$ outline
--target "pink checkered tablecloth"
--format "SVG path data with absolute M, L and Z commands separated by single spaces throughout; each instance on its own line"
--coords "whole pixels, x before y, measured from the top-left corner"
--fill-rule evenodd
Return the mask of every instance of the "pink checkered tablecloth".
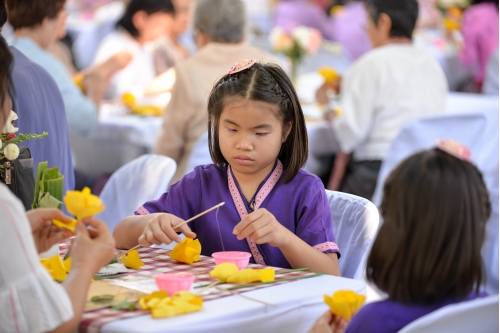
M 216 280 L 209 276 L 209 272 L 215 267 L 215 263 L 211 257 L 201 256 L 201 260 L 190 265 L 177 262 L 168 257 L 169 250 L 158 248 L 140 248 L 138 251 L 142 261 L 146 264 L 140 270 L 128 272 L 127 275 L 131 276 L 148 278 L 155 274 L 168 273 L 190 273 L 196 275 L 195 283 L 211 283 Z M 108 307 L 87 311 L 83 314 L 79 328 L 79 332 L 84 333 L 90 333 L 99 332 L 100 328 L 107 323 L 115 321 L 142 315 L 150 315 L 149 312 L 145 312 L 140 310 L 132 311 L 117 311 Z M 286 272 L 288 269 L 275 268 L 277 273 L 275 277 L 275 283 L 264 285 L 251 286 L 236 290 L 239 292 L 246 292 L 288 282 L 287 280 L 279 282 L 280 280 L 307 275 L 312 273 L 306 271 Z M 205 302 L 215 299 L 230 296 L 231 294 L 221 291 L 217 291 L 203 296 Z M 63 257 L 68 250 L 69 242 L 60 243 L 60 253 Z M 254 264 L 250 264 L 248 268 L 266 268 L 263 266 Z M 118 255 L 123 251 L 117 250 Z M 278 274 L 281 270 L 284 274 Z

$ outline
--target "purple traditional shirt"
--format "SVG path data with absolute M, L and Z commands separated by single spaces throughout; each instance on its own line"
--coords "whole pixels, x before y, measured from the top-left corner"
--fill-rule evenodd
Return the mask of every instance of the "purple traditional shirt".
M 232 232 L 234 228 L 252 209 L 265 208 L 284 226 L 312 247 L 324 253 L 340 253 L 333 234 L 331 212 L 323 185 L 317 177 L 300 169 L 294 180 L 286 184 L 280 182 L 283 171 L 282 163 L 278 160 L 273 170 L 263 182 L 249 205 L 242 193 L 232 172 L 230 166 L 220 167 L 212 164 L 196 167 L 194 171 L 185 176 L 158 199 L 146 203 L 137 209 L 135 215 L 144 215 L 152 213 L 165 212 L 175 215 L 183 219 L 188 219 L 222 202 L 226 203 L 219 210 L 208 213 L 190 223 L 190 227 L 196 234 L 202 246 L 202 255 L 211 256 L 215 251 L 242 251 L 252 253 L 251 262 L 275 267 L 292 268 L 279 249 L 268 244 L 257 244 L 247 239 L 239 241 Z
M 366 304 L 352 319 L 346 327 L 346 333 L 358 333 L 369 332 L 386 333 L 397 332 L 407 325 L 419 318 L 448 305 L 461 302 L 461 300 L 449 300 L 430 305 L 405 305 L 395 301 L 387 300 Z M 462 301 L 467 301 L 488 295 L 482 291 L 479 295 L 474 293 Z

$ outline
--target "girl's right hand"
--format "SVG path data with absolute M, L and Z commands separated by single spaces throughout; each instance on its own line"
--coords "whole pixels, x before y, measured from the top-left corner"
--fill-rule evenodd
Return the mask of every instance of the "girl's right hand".
M 169 244 L 173 242 L 181 243 L 181 239 L 177 232 L 182 232 L 187 238 L 195 238 L 196 234 L 191 230 L 187 224 L 185 224 L 174 230 L 174 227 L 184 222 L 185 221 L 174 215 L 166 213 L 161 213 L 159 214 L 151 214 L 152 218 L 147 224 L 138 240 L 139 244 L 145 247 L 149 247 L 153 244 L 158 245 L 163 244 Z

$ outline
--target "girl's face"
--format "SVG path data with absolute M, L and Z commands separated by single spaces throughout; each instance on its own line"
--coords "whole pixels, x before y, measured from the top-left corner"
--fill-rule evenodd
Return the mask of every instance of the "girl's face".
M 281 148 L 282 143 L 286 140 L 291 128 L 291 124 L 284 129 L 281 121 L 274 113 L 275 105 L 260 101 L 247 100 L 243 98 L 238 98 L 226 104 L 221 114 L 219 122 L 219 143 L 221 151 L 227 162 L 230 164 L 235 175 L 240 174 L 251 175 L 256 177 L 263 178 L 271 171 Z

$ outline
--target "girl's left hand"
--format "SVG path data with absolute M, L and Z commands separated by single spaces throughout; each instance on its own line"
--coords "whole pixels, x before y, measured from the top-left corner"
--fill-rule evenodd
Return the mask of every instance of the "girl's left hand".
M 277 221 L 275 217 L 268 210 L 261 208 L 249 214 L 233 229 L 233 233 L 237 236 L 238 240 L 248 238 L 258 244 L 268 243 L 272 246 L 279 247 L 287 243 L 287 241 L 291 232 Z
M 59 209 L 37 209 L 26 212 L 26 215 L 30 223 L 33 237 L 38 253 L 42 253 L 50 249 L 55 244 L 74 235 L 72 232 L 66 229 L 59 228 L 52 224 L 52 219 L 56 219 L 65 222 L 71 221 L 71 218 L 65 215 Z

